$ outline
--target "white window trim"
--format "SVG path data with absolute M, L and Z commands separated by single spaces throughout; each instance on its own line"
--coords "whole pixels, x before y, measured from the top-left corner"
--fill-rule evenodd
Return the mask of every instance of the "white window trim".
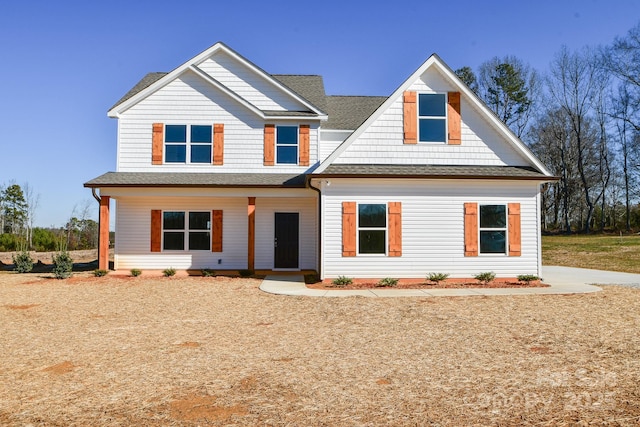
M 424 91 L 420 92 L 417 92 L 416 98 L 417 132 L 417 144 L 442 144 L 446 145 L 449 141 L 448 122 L 449 117 L 448 116 L 448 92 L 435 92 Z M 428 119 L 432 119 L 443 120 L 445 123 L 445 141 L 420 141 L 420 118 Z M 440 116 L 420 116 L 420 94 L 437 95 L 444 95 L 445 111 L 444 117 Z
M 389 234 L 388 230 L 389 222 L 388 202 L 371 201 L 373 202 L 356 202 L 356 255 L 360 257 L 384 257 L 388 256 L 388 242 Z M 362 205 L 369 205 L 367 204 L 383 205 L 385 209 L 385 227 L 367 227 L 362 230 L 384 230 L 385 234 L 384 253 L 360 253 L 360 233 L 359 206 Z
M 163 154 L 164 164 L 172 165 L 175 164 L 184 164 L 203 165 L 212 164 L 214 153 L 214 126 L 209 123 L 202 124 L 196 123 L 187 124 L 183 123 L 165 123 L 164 126 L 165 126 L 163 136 Z M 209 145 L 211 148 L 211 157 L 208 162 L 191 162 L 191 126 L 209 126 L 211 129 L 211 143 L 192 143 L 196 146 L 202 146 Z M 167 145 L 185 145 L 186 149 L 185 162 L 171 162 L 167 161 L 167 155 L 166 151 Z M 166 139 L 167 131 L 166 126 L 186 126 L 186 139 L 185 143 L 173 142 L 167 142 Z
M 508 233 L 509 221 L 508 204 L 504 203 L 478 203 L 477 211 L 478 223 L 478 255 L 485 257 L 501 257 L 508 256 L 509 240 L 509 231 Z M 481 206 L 505 206 L 505 227 L 501 228 L 481 228 Z M 505 231 L 505 253 L 483 253 L 481 250 L 481 231 Z
M 203 210 L 162 210 L 161 223 L 162 227 L 161 240 L 161 244 L 162 252 L 176 253 L 195 252 L 200 252 L 211 251 L 212 221 L 212 214 L 210 209 L 209 211 Z M 165 230 L 164 225 L 164 212 L 178 212 L 184 214 L 185 222 L 185 228 L 181 229 L 171 229 Z M 189 232 L 209 232 L 209 242 L 208 249 L 189 249 Z M 183 249 L 164 249 L 165 232 L 182 232 L 184 235 L 184 242 Z M 209 213 L 209 218 L 208 227 L 206 230 L 202 229 L 189 229 L 189 212 L 199 213 Z
M 299 165 L 300 145 L 300 129 L 299 125 L 280 124 L 281 125 L 275 124 L 274 143 L 274 164 L 284 166 L 295 166 Z M 295 163 L 282 163 L 278 162 L 278 146 L 291 147 L 295 145 L 291 144 L 278 144 L 278 127 L 296 127 L 296 142 L 295 146 L 296 150 Z

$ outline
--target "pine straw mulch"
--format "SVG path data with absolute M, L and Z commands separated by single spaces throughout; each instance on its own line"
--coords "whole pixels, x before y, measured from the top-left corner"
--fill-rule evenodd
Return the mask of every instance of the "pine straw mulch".
M 0 274 L 0 425 L 194 426 L 201 425 L 639 425 L 640 416 L 640 290 L 611 286 L 596 294 L 528 296 L 384 298 L 318 298 L 275 296 L 258 291 L 260 280 L 223 278 L 92 278 L 86 272 L 66 281 L 50 279 L 36 275 Z

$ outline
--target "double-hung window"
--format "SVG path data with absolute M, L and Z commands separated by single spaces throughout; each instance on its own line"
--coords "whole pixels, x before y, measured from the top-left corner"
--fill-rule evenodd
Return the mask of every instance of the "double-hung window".
M 212 125 L 166 125 L 165 130 L 165 158 L 167 163 L 211 163 L 212 159 Z
M 211 212 L 206 211 L 202 212 L 166 211 L 163 214 L 163 250 L 209 250 L 211 239 Z
M 479 205 L 479 219 L 480 249 L 480 254 L 506 254 L 507 242 L 507 213 L 505 205 Z
M 386 254 L 387 229 L 387 225 L 386 204 L 358 204 L 358 254 Z
M 421 93 L 418 97 L 418 120 L 419 142 L 438 142 L 447 143 L 447 124 L 446 120 L 447 100 L 447 95 L 439 93 Z
M 298 126 L 276 126 L 276 164 L 298 164 Z

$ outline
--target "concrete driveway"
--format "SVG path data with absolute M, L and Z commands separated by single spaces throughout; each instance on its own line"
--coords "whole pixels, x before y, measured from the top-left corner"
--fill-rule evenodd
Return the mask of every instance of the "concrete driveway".
M 620 285 L 637 288 L 640 288 L 640 274 L 616 272 L 559 266 L 543 266 L 542 271 L 542 277 L 546 283 L 562 285 L 577 284 L 602 284 L 600 285 L 611 284 Z

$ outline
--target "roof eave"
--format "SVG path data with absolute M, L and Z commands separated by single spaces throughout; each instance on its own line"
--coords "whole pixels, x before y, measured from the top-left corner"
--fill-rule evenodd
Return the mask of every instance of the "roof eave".
M 395 179 L 462 179 L 467 180 L 471 179 L 476 180 L 522 180 L 527 181 L 550 182 L 558 181 L 560 177 L 550 176 L 535 176 L 483 175 L 479 174 L 471 175 L 439 174 L 353 174 L 339 173 L 341 174 L 326 173 L 328 174 L 321 173 L 317 174 L 311 174 L 307 175 L 307 180 L 318 178 L 372 178 Z
M 265 185 L 257 184 L 151 184 L 153 183 L 145 184 L 94 184 L 87 182 L 82 185 L 86 188 L 289 188 L 305 188 L 305 183 L 288 185 L 264 184 Z

